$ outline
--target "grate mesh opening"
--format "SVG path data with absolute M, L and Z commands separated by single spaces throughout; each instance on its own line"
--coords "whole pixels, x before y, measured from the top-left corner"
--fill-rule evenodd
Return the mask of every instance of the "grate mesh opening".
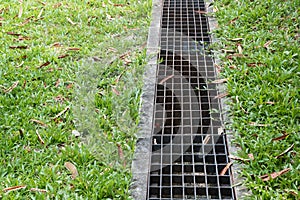
M 219 94 L 216 85 L 209 83 L 216 78 L 216 74 L 212 59 L 206 51 L 206 47 L 210 42 L 207 18 L 203 14 L 205 10 L 205 3 L 200 0 L 165 0 L 163 8 L 160 43 L 161 50 L 158 56 L 159 61 L 156 77 L 156 94 L 154 116 L 152 131 L 152 147 L 151 162 L 148 186 L 148 199 L 229 199 L 234 199 L 234 192 L 231 186 L 231 173 L 230 168 L 225 175 L 220 176 L 220 173 L 229 162 L 225 135 L 223 133 L 219 99 L 215 97 Z

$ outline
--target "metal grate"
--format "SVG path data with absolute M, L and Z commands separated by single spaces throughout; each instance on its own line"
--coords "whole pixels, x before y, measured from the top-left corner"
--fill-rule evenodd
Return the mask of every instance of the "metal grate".
M 160 44 L 161 50 L 158 57 L 160 62 L 158 66 L 156 84 L 156 94 L 152 138 L 152 146 L 151 165 L 148 183 L 148 199 L 234 199 L 234 192 L 231 186 L 231 173 L 230 169 L 222 177 L 220 173 L 229 162 L 225 137 L 222 127 L 222 117 L 220 113 L 220 103 L 217 97 L 218 93 L 216 85 L 211 83 L 216 77 L 212 59 L 205 50 L 210 41 L 208 33 L 208 24 L 207 19 L 203 14 L 205 10 L 204 2 L 199 0 L 164 0 Z

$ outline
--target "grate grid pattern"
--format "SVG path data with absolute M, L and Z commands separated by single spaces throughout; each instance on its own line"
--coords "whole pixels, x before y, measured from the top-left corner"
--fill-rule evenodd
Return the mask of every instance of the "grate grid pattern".
M 161 50 L 158 58 L 160 62 L 158 66 L 156 83 L 156 95 L 152 139 L 151 167 L 149 176 L 148 191 L 148 199 L 154 200 L 173 199 L 234 199 L 234 192 L 231 186 L 231 173 L 230 168 L 225 175 L 219 175 L 229 161 L 225 135 L 223 135 L 221 110 L 216 85 L 210 82 L 216 79 L 216 74 L 212 59 L 205 50 L 210 41 L 208 23 L 205 14 L 205 3 L 200 0 L 164 0 L 160 44 Z

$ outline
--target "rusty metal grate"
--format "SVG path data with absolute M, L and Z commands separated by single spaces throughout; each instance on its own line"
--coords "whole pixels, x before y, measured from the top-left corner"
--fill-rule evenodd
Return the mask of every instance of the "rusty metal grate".
M 230 168 L 224 176 L 219 174 L 229 162 L 226 141 L 222 126 L 222 117 L 220 113 L 220 101 L 217 97 L 218 91 L 212 81 L 216 79 L 216 75 L 212 59 L 205 50 L 210 41 L 208 33 L 209 29 L 207 19 L 205 15 L 205 5 L 203 1 L 197 0 L 165 0 L 163 6 L 160 43 L 160 51 L 158 58 L 160 63 L 157 70 L 155 106 L 152 135 L 152 149 L 150 169 L 148 184 L 148 199 L 234 199 L 234 192 L 231 185 L 231 173 Z

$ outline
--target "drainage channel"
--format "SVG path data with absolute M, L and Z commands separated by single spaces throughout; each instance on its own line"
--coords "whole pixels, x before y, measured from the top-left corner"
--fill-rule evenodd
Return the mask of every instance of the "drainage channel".
M 161 18 L 157 18 L 160 23 L 159 29 L 160 36 L 157 40 L 159 49 L 157 59 L 155 71 L 154 105 L 148 107 L 152 119 L 145 122 L 145 116 L 141 119 L 143 126 L 147 124 L 151 126 L 150 136 L 145 135 L 139 139 L 137 147 L 141 153 L 141 148 L 146 148 L 145 154 L 141 154 L 142 159 L 133 162 L 133 174 L 135 169 L 144 168 L 142 176 L 135 176 L 133 180 L 137 182 L 133 189 L 135 194 L 139 187 L 147 190 L 143 195 L 133 195 L 136 199 L 162 200 L 167 199 L 235 199 L 235 194 L 232 186 L 232 176 L 230 168 L 224 173 L 224 169 L 229 162 L 226 139 L 222 126 L 222 119 L 220 101 L 216 84 L 211 83 L 216 79 L 216 72 L 213 64 L 213 60 L 206 49 L 210 42 L 208 21 L 205 15 L 206 11 L 204 1 L 198 0 L 166 0 L 162 2 Z

